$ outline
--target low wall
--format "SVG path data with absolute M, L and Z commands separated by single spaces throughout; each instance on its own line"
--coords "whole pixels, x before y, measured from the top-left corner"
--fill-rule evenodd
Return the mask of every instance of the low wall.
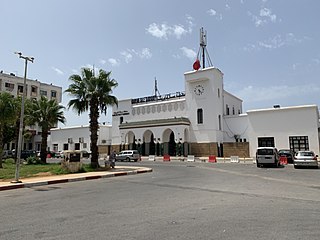
M 249 144 L 248 142 L 231 142 L 227 143 L 224 143 L 223 145 L 223 149 L 224 157 L 237 156 L 241 157 L 242 158 L 247 157 L 245 158 L 250 157 Z

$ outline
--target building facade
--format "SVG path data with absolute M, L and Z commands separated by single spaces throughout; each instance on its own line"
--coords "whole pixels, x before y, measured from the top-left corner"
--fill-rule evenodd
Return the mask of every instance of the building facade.
M 37 80 L 26 79 L 26 98 L 30 99 L 34 99 L 38 100 L 41 96 L 45 96 L 49 99 L 55 99 L 59 104 L 62 100 L 62 87 L 57 86 L 50 84 L 43 83 Z M 19 77 L 12 73 L 8 74 L 2 72 L 4 71 L 0 71 L 0 92 L 8 92 L 15 97 L 22 96 L 24 89 L 24 78 Z M 32 139 L 24 139 L 22 150 L 35 150 L 39 151 L 41 147 L 41 129 L 38 128 L 38 126 L 28 126 L 25 128 L 32 133 Z M 11 150 L 16 148 L 15 143 L 11 142 L 6 148 Z
M 318 107 L 315 105 L 287 107 L 276 106 L 269 109 L 250 110 L 245 113 L 242 112 L 242 100 L 223 89 L 223 74 L 218 68 L 211 67 L 185 73 L 185 91 L 162 95 L 156 95 L 138 98 L 119 100 L 118 106 L 113 109 L 112 126 L 100 126 L 99 135 L 99 153 L 110 153 L 110 149 L 118 151 L 126 149 L 137 149 L 143 156 L 152 155 L 161 156 L 167 154 L 174 156 L 186 156 L 190 154 L 197 156 L 206 156 L 213 155 L 223 157 L 237 156 L 242 157 L 253 157 L 257 147 L 268 146 L 273 146 L 279 149 L 304 150 L 312 150 L 319 154 L 319 131 L 320 127 Z M 80 138 L 86 138 L 85 142 L 89 141 L 89 126 L 80 128 L 68 129 L 55 129 L 51 130 L 52 149 L 65 150 L 67 145 L 69 150 L 82 150 Z M 67 139 L 73 137 L 72 142 Z M 54 136 L 59 136 L 56 140 Z

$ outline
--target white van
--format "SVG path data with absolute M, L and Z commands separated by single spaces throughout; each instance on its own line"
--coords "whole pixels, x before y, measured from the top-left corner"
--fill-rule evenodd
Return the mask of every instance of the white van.
M 273 147 L 258 147 L 256 153 L 256 159 L 257 167 L 259 167 L 259 168 L 265 165 L 272 165 L 276 167 L 278 167 L 280 163 L 278 152 L 277 148 Z

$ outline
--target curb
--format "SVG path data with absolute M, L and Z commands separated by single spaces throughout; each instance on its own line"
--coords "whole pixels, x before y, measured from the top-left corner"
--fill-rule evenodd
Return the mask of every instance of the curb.
M 153 172 L 153 169 L 149 168 L 149 169 L 136 170 L 124 172 L 119 172 L 97 175 L 82 177 L 76 177 L 60 179 L 56 179 L 52 180 L 35 182 L 29 183 L 15 183 L 12 185 L 8 185 L 0 186 L 0 191 L 10 190 L 24 188 L 28 188 L 38 186 L 50 185 L 64 183 L 82 181 L 89 180 L 93 180 L 105 178 L 115 177 L 128 175 L 132 175 L 146 173 Z

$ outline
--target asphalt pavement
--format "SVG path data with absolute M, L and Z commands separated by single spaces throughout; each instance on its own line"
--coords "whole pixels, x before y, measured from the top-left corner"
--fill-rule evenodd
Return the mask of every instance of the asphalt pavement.
M 137 174 L 152 172 L 151 168 L 142 167 L 128 166 L 116 166 L 115 168 L 107 171 L 88 172 L 84 173 L 77 173 L 61 175 L 42 176 L 27 178 L 20 178 L 21 183 L 13 183 L 9 181 L 0 181 L 0 191 L 16 189 L 21 188 L 28 188 L 36 186 L 48 185 L 55 184 L 65 183 L 79 181 L 92 180 L 102 178 L 106 178 Z

